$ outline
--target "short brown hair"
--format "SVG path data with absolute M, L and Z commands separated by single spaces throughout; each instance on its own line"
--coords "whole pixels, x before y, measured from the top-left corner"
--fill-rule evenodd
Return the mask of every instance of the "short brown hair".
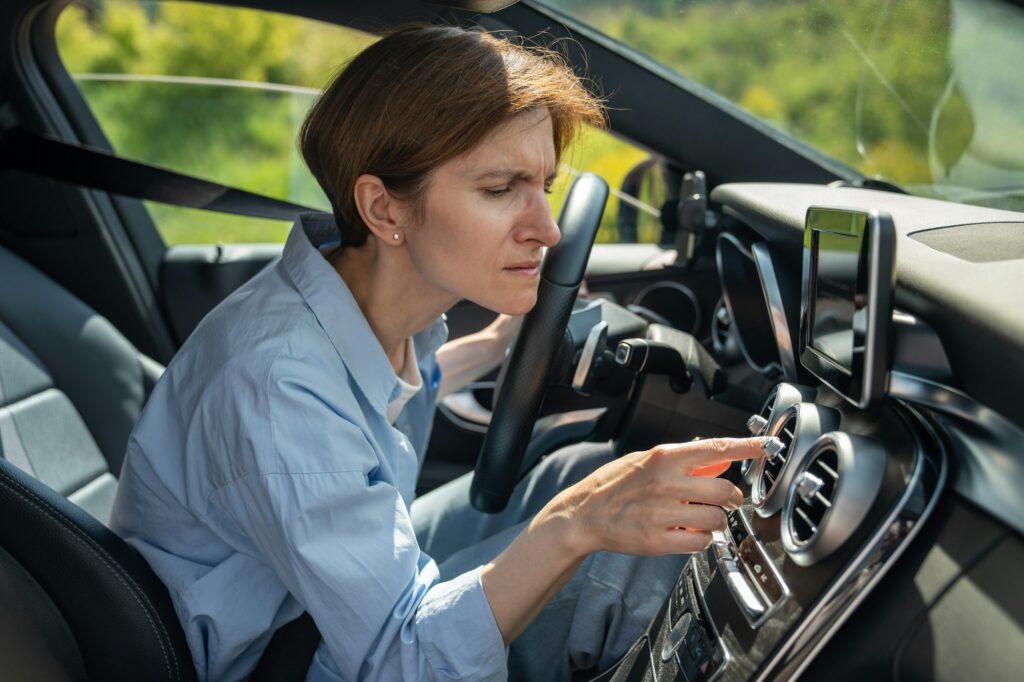
M 520 112 L 545 107 L 551 116 L 556 155 L 561 155 L 584 123 L 600 126 L 605 122 L 602 105 L 586 88 L 557 52 L 544 48 L 520 45 L 482 31 L 445 26 L 409 26 L 391 33 L 356 56 L 328 86 L 305 118 L 300 135 L 301 151 L 311 172 L 329 197 L 344 246 L 362 246 L 369 233 L 358 212 L 353 195 L 354 182 L 362 173 L 378 176 L 395 195 L 415 201 L 424 188 L 429 173 L 439 165 L 472 149 L 485 135 Z

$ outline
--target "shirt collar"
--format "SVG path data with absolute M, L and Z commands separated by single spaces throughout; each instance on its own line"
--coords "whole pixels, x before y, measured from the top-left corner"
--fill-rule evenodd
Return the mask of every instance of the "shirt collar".
M 282 255 L 282 260 L 287 273 L 323 328 L 355 382 L 378 411 L 384 413 L 388 404 L 400 391 L 397 377 L 384 351 L 344 281 L 321 253 L 321 249 L 341 244 L 332 214 L 322 213 L 304 213 L 299 216 L 289 234 Z M 417 358 L 421 363 L 446 341 L 449 332 L 443 316 L 413 337 Z

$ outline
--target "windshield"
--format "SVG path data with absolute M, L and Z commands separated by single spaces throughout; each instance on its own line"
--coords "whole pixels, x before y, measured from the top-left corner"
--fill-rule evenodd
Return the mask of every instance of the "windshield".
M 1024 10 L 1000 0 L 696 0 L 543 0 L 682 75 L 717 92 L 754 115 L 866 175 L 893 181 L 912 193 L 1024 211 Z

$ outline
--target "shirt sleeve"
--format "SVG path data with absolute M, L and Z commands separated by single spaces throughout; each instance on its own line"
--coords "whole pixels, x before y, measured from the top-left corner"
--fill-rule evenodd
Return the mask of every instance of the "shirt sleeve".
M 265 453 L 258 459 L 278 462 L 278 466 L 243 475 L 216 490 L 208 501 L 234 523 L 262 560 L 268 563 L 292 595 L 311 614 L 342 677 L 353 680 L 503 680 L 507 676 L 504 646 L 476 569 L 441 583 L 436 563 L 419 549 L 406 504 L 394 486 L 376 475 L 379 464 L 372 445 L 345 412 L 345 404 L 318 385 L 324 378 L 302 375 L 301 363 L 291 364 L 287 382 L 270 379 L 267 387 L 272 456 Z

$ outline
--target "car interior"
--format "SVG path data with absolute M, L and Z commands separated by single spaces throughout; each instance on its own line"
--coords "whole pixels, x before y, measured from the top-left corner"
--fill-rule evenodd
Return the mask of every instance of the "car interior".
M 540 296 L 500 371 L 441 401 L 420 482 L 420 494 L 473 470 L 473 506 L 498 512 L 523 474 L 561 446 L 583 441 L 612 441 L 618 453 L 717 436 L 776 436 L 784 447 L 754 464 L 735 464 L 726 474 L 747 496 L 706 551 L 692 556 L 658 614 L 624 657 L 609 669 L 584 671 L 578 680 L 714 681 L 795 679 L 1010 680 L 1024 670 L 1024 591 L 1015 579 L 1024 559 L 1024 266 L 1024 163 L 1013 158 L 1014 136 L 984 142 L 983 126 L 995 117 L 977 102 L 970 22 L 997 15 L 1011 55 L 1024 32 L 1024 6 L 1000 0 L 950 0 L 949 55 L 966 54 L 933 109 L 932 132 L 961 101 L 973 102 L 973 136 L 957 157 L 1002 176 L 979 194 L 926 194 L 840 160 L 628 45 L 628 30 L 614 38 L 574 12 L 587 3 L 489 0 L 446 1 L 220 0 L 216 3 L 148 2 L 149 21 L 166 5 L 206 5 L 296 17 L 373 34 L 413 21 L 475 26 L 556 46 L 607 100 L 609 133 L 639 155 L 620 180 L 581 166 L 559 210 L 563 240 L 544 259 Z M 280 241 L 168 242 L 156 202 L 214 222 L 238 216 L 284 221 L 320 204 L 304 195 L 274 195 L 130 155 L 105 125 L 105 111 L 91 95 L 101 79 L 76 73 L 59 36 L 71 6 L 93 21 L 106 2 L 7 0 L 0 10 L 0 389 L 0 678 L 15 680 L 194 680 L 194 665 L 168 593 L 137 552 L 106 528 L 128 437 L 164 367 L 207 311 L 281 254 Z M 308 617 L 279 630 L 251 679 L 303 679 L 318 634 Z M 452 338 L 481 329 L 494 315 L 465 300 L 446 314 Z M 1004 93 L 1004 125 L 1024 136 L 1020 88 Z M 142 100 L 131 100 L 127 118 L 150 116 Z M 679 2 L 695 12 L 713 3 Z M 605 239 L 610 220 L 619 239 Z M 983 69 L 1016 69 L 1006 61 Z

